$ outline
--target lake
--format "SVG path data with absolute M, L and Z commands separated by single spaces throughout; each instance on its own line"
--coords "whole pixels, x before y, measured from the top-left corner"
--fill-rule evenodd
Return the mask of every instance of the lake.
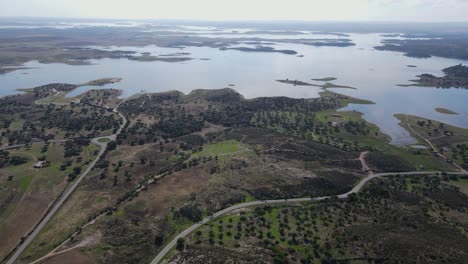
M 296 51 L 304 57 L 268 52 L 247 52 L 206 47 L 164 48 L 155 46 L 139 47 L 93 47 L 100 49 L 134 51 L 140 53 L 148 52 L 154 55 L 164 55 L 181 52 L 191 54 L 183 56 L 194 58 L 189 61 L 173 63 L 163 62 L 141 62 L 124 59 L 103 59 L 90 61 L 91 65 L 72 66 L 61 64 L 43 64 L 32 61 L 25 64 L 28 69 L 11 72 L 0 76 L 0 96 L 15 93 L 17 88 L 27 88 L 55 82 L 61 82 L 77 84 L 105 77 L 123 77 L 122 82 L 103 87 L 124 90 L 124 97 L 143 91 L 154 92 L 177 90 L 187 93 L 195 89 L 216 89 L 230 86 L 248 98 L 267 96 L 285 96 L 297 98 L 308 98 L 317 97 L 321 89 L 316 87 L 287 85 L 274 80 L 289 78 L 311 83 L 324 84 L 310 80 L 314 78 L 336 77 L 334 84 L 351 86 L 358 89 L 330 89 L 336 92 L 373 101 L 376 105 L 350 105 L 341 111 L 355 110 L 364 113 L 364 118 L 380 127 L 383 132 L 391 136 L 393 144 L 400 145 L 416 143 L 407 131 L 398 125 L 398 121 L 393 115 L 399 113 L 411 114 L 442 121 L 453 125 L 468 128 L 468 90 L 460 89 L 444 89 L 413 87 L 400 87 L 396 84 L 406 84 L 417 75 L 424 73 L 442 75 L 441 69 L 461 63 L 468 64 L 467 61 L 434 57 L 427 59 L 409 58 L 400 53 L 373 50 L 383 38 L 378 34 L 349 34 L 349 37 L 316 35 L 311 32 L 298 35 L 267 34 L 263 32 L 258 35 L 237 33 L 231 35 L 227 29 L 218 34 L 214 34 L 213 29 L 192 28 L 182 28 L 180 34 L 193 34 L 198 30 L 203 37 L 256 38 L 264 41 L 263 46 Z M 320 39 L 325 37 L 335 39 L 351 39 L 357 46 L 345 47 L 318 47 L 299 44 L 275 43 L 275 39 L 299 38 Z M 438 106 L 460 113 L 459 115 L 446 115 L 434 111 Z M 81 87 L 70 95 L 77 95 L 92 87 Z M 256 47 L 251 43 L 247 42 L 234 47 Z M 406 65 L 414 65 L 418 67 L 411 68 Z

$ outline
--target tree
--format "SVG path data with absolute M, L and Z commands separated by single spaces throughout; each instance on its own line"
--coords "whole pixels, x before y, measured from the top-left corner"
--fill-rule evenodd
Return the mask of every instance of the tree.
M 185 248 L 185 240 L 183 238 L 179 238 L 177 241 L 176 248 L 179 251 L 183 251 Z
M 162 245 L 164 240 L 162 235 L 157 235 L 155 238 L 154 243 L 157 247 L 161 246 Z
M 9 160 L 9 163 L 13 165 L 13 166 L 17 166 L 25 163 L 29 160 L 27 158 L 18 156 L 11 156 Z
M 10 158 L 9 156 L 9 152 L 1 150 L 0 151 L 0 168 L 1 168 L 7 164 Z
M 192 192 L 190 195 L 190 199 L 193 203 L 196 199 L 196 193 Z

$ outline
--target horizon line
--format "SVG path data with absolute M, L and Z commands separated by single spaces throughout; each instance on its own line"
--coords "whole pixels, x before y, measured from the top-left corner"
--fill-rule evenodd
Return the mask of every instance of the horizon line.
M 50 16 L 16 16 L 0 15 L 0 19 L 56 19 L 87 20 L 111 20 L 120 21 L 124 20 L 131 21 L 182 21 L 205 22 L 266 22 L 270 23 L 274 22 L 281 23 L 368 23 L 391 24 L 405 23 L 424 24 L 468 24 L 468 20 L 464 21 L 422 21 L 400 20 L 314 20 L 292 19 L 228 19 L 224 20 L 218 19 L 185 18 L 117 18 L 99 17 L 101 18 L 93 17 L 72 17 Z

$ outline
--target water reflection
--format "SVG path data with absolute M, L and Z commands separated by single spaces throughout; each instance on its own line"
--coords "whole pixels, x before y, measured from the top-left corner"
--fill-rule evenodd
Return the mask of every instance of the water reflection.
M 440 69 L 462 63 L 468 63 L 459 60 L 439 58 L 422 59 L 408 58 L 399 53 L 373 50 L 374 46 L 378 45 L 382 38 L 379 34 L 349 34 L 356 47 L 318 47 L 295 44 L 277 43 L 273 46 L 277 49 L 292 49 L 305 57 L 275 53 L 258 53 L 229 50 L 224 51 L 207 47 L 189 47 L 182 50 L 152 46 L 140 48 L 130 47 L 100 47 L 115 50 L 131 50 L 141 53 L 148 52 L 155 55 L 167 54 L 179 52 L 189 53 L 193 60 L 180 63 L 154 62 L 140 62 L 123 59 L 105 59 L 91 61 L 92 65 L 72 66 L 61 64 L 42 64 L 35 62 L 29 62 L 24 66 L 32 69 L 14 71 L 0 76 L 0 94 L 13 94 L 16 88 L 32 87 L 53 82 L 82 83 L 86 81 L 106 77 L 121 77 L 124 81 L 104 87 L 124 89 L 124 97 L 145 90 L 151 92 L 158 92 L 170 90 L 179 90 L 185 93 L 197 88 L 214 89 L 228 87 L 229 84 L 247 98 L 263 96 L 287 96 L 297 98 L 306 98 L 317 97 L 321 90 L 315 87 L 293 86 L 274 81 L 287 78 L 310 82 L 312 78 L 333 77 L 339 78 L 332 83 L 356 87 L 358 90 L 342 89 L 332 90 L 356 97 L 374 101 L 376 105 L 351 105 L 343 110 L 355 110 L 363 112 L 365 119 L 378 125 L 383 131 L 391 136 L 394 144 L 403 144 L 414 143 L 408 132 L 398 125 L 398 121 L 393 115 L 399 113 L 406 113 L 442 121 L 455 125 L 468 128 L 468 107 L 466 103 L 468 96 L 468 90 L 406 87 L 400 87 L 396 84 L 406 83 L 417 75 L 423 73 L 442 75 Z M 445 115 L 435 111 L 435 107 L 444 107 L 459 113 L 459 115 Z M 73 93 L 73 95 L 86 91 L 89 87 L 83 87 Z M 416 65 L 411 69 L 406 65 Z M 211 60 L 200 60 L 207 58 Z

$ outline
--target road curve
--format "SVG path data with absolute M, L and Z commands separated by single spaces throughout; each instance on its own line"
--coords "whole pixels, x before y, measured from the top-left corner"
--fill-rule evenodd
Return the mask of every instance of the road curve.
M 440 172 L 423 172 L 420 171 L 416 172 L 387 173 L 374 174 L 370 173 L 348 192 L 337 196 L 326 196 L 322 197 L 289 199 L 269 200 L 247 202 L 229 207 L 217 212 L 214 214 L 205 218 L 199 222 L 191 226 L 180 233 L 169 242 L 159 253 L 150 264 L 158 264 L 164 257 L 176 244 L 178 239 L 185 237 L 200 227 L 214 219 L 236 210 L 253 206 L 290 203 L 308 202 L 324 200 L 335 197 L 342 199 L 346 198 L 360 191 L 366 183 L 373 179 L 390 176 L 409 176 L 433 174 L 442 173 Z M 447 174 L 456 175 L 468 175 L 468 172 L 447 172 Z
M 367 163 L 365 159 L 369 152 L 370 151 L 363 151 L 365 152 L 361 152 L 359 158 L 358 158 L 362 165 L 362 170 L 366 172 L 372 172 L 372 170 L 371 170 L 369 165 Z
M 60 197 L 59 199 L 41 220 L 31 233 L 27 236 L 23 243 L 19 245 L 11 256 L 5 264 L 13 264 L 17 259 L 29 245 L 40 232 L 48 222 L 60 208 L 69 197 L 75 190 L 81 182 L 89 173 L 94 167 L 98 161 L 103 155 L 107 147 L 108 142 L 101 142 L 98 140 L 107 138 L 112 141 L 116 139 L 123 129 L 127 123 L 127 119 L 117 110 L 118 106 L 117 106 L 112 110 L 115 112 L 121 117 L 123 121 L 118 130 L 115 134 L 108 136 L 100 137 L 92 139 L 93 143 L 101 147 L 101 148 L 97 156 L 94 160 L 80 176 L 67 189 Z M 52 142 L 62 142 L 68 140 L 64 139 L 66 140 L 54 141 Z

